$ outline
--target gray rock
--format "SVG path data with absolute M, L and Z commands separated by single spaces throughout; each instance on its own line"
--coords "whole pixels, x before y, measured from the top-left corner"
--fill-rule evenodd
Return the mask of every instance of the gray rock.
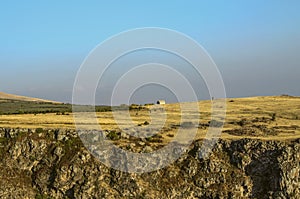
M 199 159 L 199 154 L 202 150 L 202 141 L 195 141 L 190 147 L 179 159 L 162 169 L 148 173 L 140 174 L 132 174 L 115 170 L 107 166 L 117 159 L 110 159 L 104 164 L 93 157 L 82 144 L 78 146 L 80 141 L 75 131 L 63 130 L 48 130 L 41 134 L 35 133 L 27 129 L 8 129 L 0 128 L 0 135 L 6 144 L 1 146 L 0 151 L 1 160 L 0 165 L 0 198 L 123 198 L 263 198 L 299 198 L 300 192 L 300 138 L 289 142 L 243 139 L 231 141 L 227 140 L 219 140 L 208 156 Z M 146 153 L 151 152 L 155 149 L 145 143 L 137 145 L 142 148 L 141 152 Z M 94 137 L 95 132 L 80 132 L 83 134 L 90 135 L 91 141 L 99 142 L 98 133 Z M 115 164 L 126 164 L 126 154 L 115 154 L 111 157 L 123 157 L 123 161 L 115 162 Z M 149 164 L 160 164 L 165 160 L 157 158 L 157 162 L 147 162 L 138 166 L 149 166 Z M 105 158 L 112 154 L 98 152 Z M 137 148 L 134 143 L 128 143 L 130 147 Z M 175 154 L 182 152 L 179 145 L 177 150 Z

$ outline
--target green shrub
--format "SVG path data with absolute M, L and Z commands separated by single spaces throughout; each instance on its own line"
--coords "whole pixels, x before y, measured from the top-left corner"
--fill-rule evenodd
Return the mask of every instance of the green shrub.
M 111 140 L 119 140 L 121 135 L 121 133 L 119 132 L 117 132 L 113 130 L 109 132 L 106 137 L 107 137 Z
M 42 194 L 38 193 L 35 197 L 35 199 L 53 199 L 51 197 L 44 194 Z
M 36 133 L 42 133 L 44 131 L 43 128 L 36 128 Z
M 276 113 L 272 113 L 271 116 L 271 120 L 274 121 L 276 120 Z

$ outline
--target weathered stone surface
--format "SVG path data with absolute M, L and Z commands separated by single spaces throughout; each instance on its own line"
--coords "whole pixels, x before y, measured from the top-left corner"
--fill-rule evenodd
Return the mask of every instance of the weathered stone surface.
M 154 172 L 139 174 L 133 174 L 117 171 L 106 166 L 96 159 L 85 149 L 74 131 L 64 130 L 48 130 L 41 133 L 26 129 L 8 129 L 0 128 L 0 156 L 1 160 L 0 167 L 0 198 L 128 198 L 257 198 L 261 199 L 268 198 L 299 198 L 300 192 L 300 139 L 287 142 L 275 141 L 266 141 L 250 139 L 231 140 L 219 140 L 207 158 L 201 158 L 200 154 L 202 145 L 202 141 L 196 141 L 190 146 L 190 150 L 169 166 Z M 152 151 L 151 146 L 143 146 L 146 152 Z M 99 140 L 100 138 L 94 136 L 93 139 Z M 135 147 L 134 142 L 131 147 Z

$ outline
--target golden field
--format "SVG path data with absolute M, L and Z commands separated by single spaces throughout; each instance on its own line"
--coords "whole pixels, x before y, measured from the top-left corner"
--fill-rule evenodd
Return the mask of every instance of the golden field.
M 243 137 L 251 138 L 284 140 L 300 138 L 300 97 L 280 96 L 275 96 L 271 97 L 254 97 L 246 98 L 226 99 L 226 117 L 221 137 L 225 139 L 237 139 Z M 125 111 L 117 113 L 118 121 L 115 120 L 112 112 L 102 112 L 96 113 L 97 120 L 92 119 L 92 113 L 75 113 L 80 117 L 80 121 L 77 127 L 85 129 L 97 129 L 99 123 L 102 130 L 130 130 L 133 128 L 148 129 L 160 132 L 166 141 L 172 138 L 177 131 L 178 127 L 181 123 L 181 119 L 180 104 L 167 104 L 162 106 L 164 110 L 153 111 L 153 107 L 144 107 L 140 110 L 136 109 L 130 111 L 130 117 L 127 117 Z M 75 115 L 71 113 L 64 115 L 56 115 L 54 112 L 49 114 L 27 114 L 5 115 L 0 115 L 0 127 L 19 128 L 58 128 L 75 129 L 74 120 Z M 199 112 L 194 110 L 190 112 L 191 116 L 190 122 L 197 127 L 197 139 L 205 138 L 211 118 L 211 100 L 183 104 L 195 105 L 199 107 Z M 151 122 L 150 111 L 153 116 Z

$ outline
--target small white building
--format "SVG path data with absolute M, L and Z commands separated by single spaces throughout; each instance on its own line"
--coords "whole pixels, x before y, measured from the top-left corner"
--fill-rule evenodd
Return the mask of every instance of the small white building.
M 165 100 L 159 100 L 155 103 L 157 104 L 161 104 L 159 105 L 166 104 Z

